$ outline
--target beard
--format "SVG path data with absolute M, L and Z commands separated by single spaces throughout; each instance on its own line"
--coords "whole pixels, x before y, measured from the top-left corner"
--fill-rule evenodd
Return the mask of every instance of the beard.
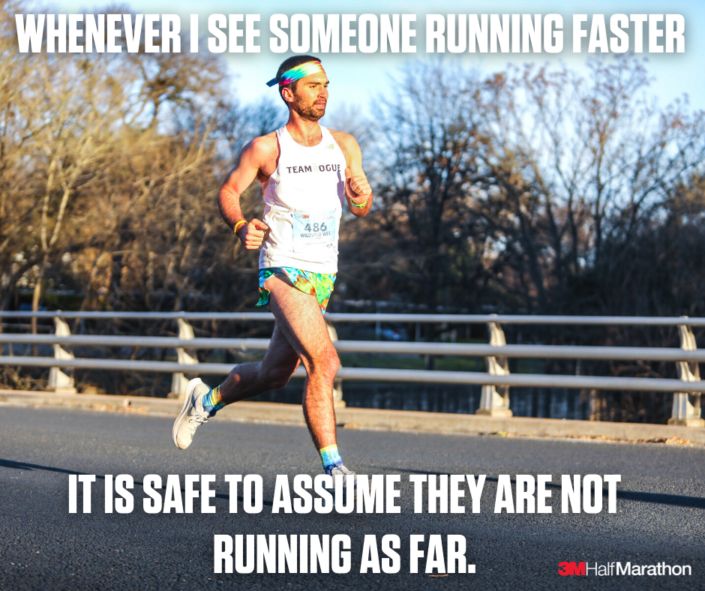
M 310 121 L 316 122 L 322 118 L 325 115 L 326 105 L 320 106 L 313 104 L 312 105 L 304 106 L 299 105 L 295 106 L 295 110 L 301 117 Z

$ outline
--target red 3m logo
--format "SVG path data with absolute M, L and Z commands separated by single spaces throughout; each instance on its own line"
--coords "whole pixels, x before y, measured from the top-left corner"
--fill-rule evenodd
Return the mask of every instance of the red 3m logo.
M 586 562 L 569 562 L 566 561 L 558 563 L 558 574 L 561 576 L 586 576 Z

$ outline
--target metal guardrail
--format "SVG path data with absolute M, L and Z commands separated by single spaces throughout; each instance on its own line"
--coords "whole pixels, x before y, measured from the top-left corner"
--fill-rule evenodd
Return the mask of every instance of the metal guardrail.
M 440 356 L 444 355 L 482 357 L 486 362 L 488 372 L 433 371 L 362 368 L 342 368 L 337 376 L 336 404 L 343 405 L 341 381 L 377 381 L 483 385 L 479 413 L 494 416 L 511 416 L 509 405 L 509 388 L 514 386 L 674 393 L 671 424 L 705 427 L 700 408 L 700 394 L 705 391 L 705 382 L 700 382 L 699 363 L 705 361 L 705 352 L 697 349 L 692 327 L 705 327 L 705 318 L 665 317 L 519 316 L 495 315 L 395 314 L 331 314 L 325 316 L 330 322 L 419 323 L 465 324 L 486 323 L 490 334 L 490 344 L 358 341 L 337 340 L 334 329 L 329 324 L 337 350 L 342 353 L 404 354 Z M 173 373 L 172 390 L 181 394 L 185 391 L 186 375 L 225 375 L 231 368 L 230 364 L 200 363 L 193 352 L 198 349 L 265 350 L 270 340 L 247 338 L 196 338 L 188 320 L 273 321 L 270 313 L 100 312 L 0 312 L 0 318 L 50 318 L 54 320 L 56 334 L 30 334 L 0 333 L 0 344 L 49 345 L 54 346 L 54 357 L 0 356 L 0 365 L 50 367 L 49 386 L 56 390 L 75 391 L 73 379 L 61 370 L 66 368 Z M 624 326 L 678 327 L 682 348 L 517 345 L 507 345 L 501 324 Z M 509 374 L 508 358 L 645 361 L 676 362 L 679 379 L 527 374 Z M 91 335 L 71 335 L 65 320 L 72 319 L 119 319 L 177 320 L 179 337 Z M 170 348 L 177 350 L 177 362 L 143 361 L 113 359 L 77 358 L 65 348 L 77 346 Z M 305 377 L 304 370 L 299 368 L 294 377 Z
M 693 327 L 705 327 L 705 318 L 673 317 L 606 316 L 514 315 L 490 314 L 469 315 L 455 314 L 409 314 L 387 313 L 335 313 L 331 312 L 326 314 L 326 318 L 335 323 L 346 322 L 369 323 L 373 322 L 396 323 L 472 324 L 486 324 L 491 322 L 507 325 L 571 325 L 614 326 L 652 326 L 671 327 L 681 325 Z M 42 318 L 85 319 L 132 319 L 175 320 L 262 321 L 274 321 L 273 314 L 266 312 L 136 312 L 132 311 L 118 312 L 68 311 L 0 311 L 0 318 Z
M 705 382 L 696 382 L 685 385 L 678 379 L 668 379 L 524 374 L 500 376 L 479 372 L 367 368 L 344 368 L 339 369 L 338 377 L 346 381 L 381 381 L 411 383 L 544 387 L 554 387 L 578 389 L 591 388 L 607 390 L 671 392 L 677 389 L 686 389 L 690 392 L 705 393 Z M 86 358 L 63 360 L 57 360 L 47 357 L 17 356 L 0 356 L 0 365 L 9 365 L 82 369 L 96 369 L 170 373 L 177 372 L 205 375 L 226 375 L 232 368 L 232 364 L 214 363 L 187 364 L 172 362 Z M 306 377 L 302 367 L 295 372 L 295 377 Z
M 81 346 L 166 348 L 186 347 L 194 349 L 266 350 L 270 339 L 244 338 L 202 338 L 184 339 L 176 337 L 145 337 L 123 336 L 85 335 L 57 336 L 50 334 L 42 335 L 0 333 L 0 343 L 15 344 Z M 620 347 L 610 346 L 557 346 L 535 345 L 506 345 L 501 347 L 502 356 L 510 358 L 539 359 L 562 359 L 685 362 L 705 362 L 705 350 L 689 351 L 677 348 Z M 351 341 L 337 340 L 334 345 L 340 353 L 361 353 L 485 357 L 498 354 L 498 348 L 494 345 L 420 342 L 396 342 L 355 340 Z

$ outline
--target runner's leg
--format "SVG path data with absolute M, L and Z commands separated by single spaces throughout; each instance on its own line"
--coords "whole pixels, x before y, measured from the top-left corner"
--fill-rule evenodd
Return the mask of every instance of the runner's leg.
M 245 363 L 235 366 L 220 387 L 223 402 L 227 405 L 248 398 L 253 397 L 263 392 L 284 387 L 288 382 L 299 362 L 298 354 L 291 346 L 276 322 L 274 329 L 265 357 L 260 362 Z
M 337 353 L 329 335 L 325 321 L 315 297 L 302 292 L 273 275 L 266 281 L 266 287 L 270 292 L 270 307 L 277 321 L 277 325 L 305 367 L 307 374 L 304 392 L 303 405 L 305 418 L 314 443 L 319 450 L 336 444 L 335 414 L 333 398 L 333 383 L 340 364 Z
M 192 443 L 196 430 L 226 404 L 245 398 L 254 396 L 264 391 L 279 388 L 285 385 L 298 364 L 298 356 L 276 325 L 264 361 L 239 365 L 234 368 L 221 386 L 210 388 L 199 378 L 189 381 L 187 392 L 181 409 L 174 422 L 172 429 L 172 439 L 178 449 L 187 449 Z

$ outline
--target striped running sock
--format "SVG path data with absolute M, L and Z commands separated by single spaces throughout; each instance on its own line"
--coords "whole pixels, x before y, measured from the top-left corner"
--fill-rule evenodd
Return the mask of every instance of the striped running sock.
M 204 410 L 209 413 L 210 416 L 214 416 L 219 410 L 225 406 L 221 393 L 221 386 L 217 386 L 210 389 L 208 393 L 204 395 L 202 402 Z
M 320 449 L 320 453 L 324 471 L 329 474 L 332 469 L 343 464 L 343 462 L 338 450 L 337 445 L 333 444 Z

